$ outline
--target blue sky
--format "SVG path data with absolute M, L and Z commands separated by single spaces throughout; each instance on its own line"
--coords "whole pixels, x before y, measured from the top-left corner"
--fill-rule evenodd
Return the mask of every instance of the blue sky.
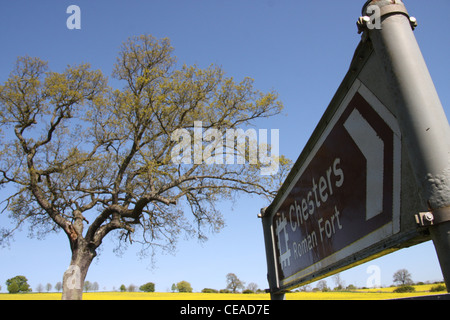
M 1 1 L 0 8 L 0 83 L 6 80 L 18 56 L 29 55 L 48 61 L 51 70 L 62 71 L 66 66 L 87 62 L 110 77 L 121 44 L 129 37 L 146 33 L 159 38 L 170 37 L 179 66 L 185 63 L 204 67 L 214 64 L 222 66 L 227 75 L 239 79 L 248 76 L 255 79 L 255 87 L 261 91 L 277 90 L 285 107 L 282 115 L 256 123 L 259 128 L 280 130 L 280 152 L 292 160 L 296 160 L 346 73 L 353 54 L 360 39 L 355 24 L 364 1 L 233 0 L 197 0 L 105 1 L 57 0 L 27 1 Z M 225 275 L 231 271 L 247 283 L 254 282 L 262 289 L 267 288 L 265 255 L 261 223 L 256 216 L 260 208 L 268 205 L 262 199 L 243 197 L 232 203 L 221 204 L 227 225 L 221 233 L 211 235 L 208 242 L 200 244 L 195 240 L 180 239 L 176 255 L 158 254 L 153 269 L 149 258 L 136 256 L 137 248 L 130 247 L 121 257 L 114 254 L 112 241 L 106 239 L 98 259 L 93 262 L 86 279 L 98 282 L 101 290 L 109 290 L 133 283 L 138 286 L 149 281 L 156 283 L 156 291 L 167 291 L 173 283 L 185 280 L 191 283 L 196 292 L 206 287 L 220 289 L 226 286 Z M 50 235 L 43 241 L 27 238 L 27 230 L 17 234 L 9 248 L 0 248 L 0 285 L 6 290 L 5 280 L 19 274 L 25 275 L 34 290 L 38 284 L 59 282 L 70 261 L 70 250 L 65 235 Z M 450 4 L 449 0 L 435 0 L 428 2 L 417 0 L 405 1 L 409 12 L 418 19 L 419 25 L 415 33 L 446 112 L 450 116 L 450 67 L 448 57 L 450 38 L 448 19 Z M 370 262 L 342 273 L 344 283 L 364 286 L 369 275 L 366 271 L 371 264 L 380 267 L 382 284 L 391 285 L 393 273 L 403 267 L 411 272 L 414 281 L 441 280 L 442 276 L 432 244 L 429 242 Z M 77 4 L 81 9 L 81 30 L 70 30 L 66 28 L 67 6 Z M 0 216 L 0 224 L 7 224 L 5 217 Z M 332 279 L 327 279 L 330 286 L 334 285 Z M 9 190 L 2 190 L 2 198 Z M 111 86 L 120 85 L 111 81 Z

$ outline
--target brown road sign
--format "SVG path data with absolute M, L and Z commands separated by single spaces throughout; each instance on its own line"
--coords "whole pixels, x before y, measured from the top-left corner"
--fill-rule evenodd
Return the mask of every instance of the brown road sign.
M 448 288 L 450 283 L 449 199 L 449 166 L 448 157 L 450 150 L 449 138 L 450 128 L 440 101 L 413 33 L 415 19 L 411 19 L 400 0 L 393 4 L 388 1 L 367 1 L 362 13 L 368 13 L 373 4 L 380 6 L 380 15 L 385 16 L 378 30 L 362 25 L 363 37 L 356 50 L 348 72 L 272 204 L 261 213 L 265 240 L 269 283 L 273 299 L 283 299 L 284 291 L 319 279 L 393 251 L 432 239 Z
M 338 261 L 381 241 L 399 231 L 398 218 L 399 214 L 401 154 L 401 142 L 400 131 L 393 116 L 386 108 L 361 82 L 356 81 L 339 107 L 302 166 L 274 210 L 272 221 L 278 276 L 281 286 L 286 286 L 302 277 L 329 267 Z

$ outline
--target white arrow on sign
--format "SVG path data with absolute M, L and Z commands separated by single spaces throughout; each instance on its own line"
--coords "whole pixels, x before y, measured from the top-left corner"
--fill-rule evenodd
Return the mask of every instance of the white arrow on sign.
M 373 128 L 361 114 L 358 110 L 354 109 L 344 124 L 345 128 L 360 150 L 366 159 L 367 161 L 366 176 L 366 221 L 382 213 L 383 209 L 383 188 L 384 166 L 384 143 Z

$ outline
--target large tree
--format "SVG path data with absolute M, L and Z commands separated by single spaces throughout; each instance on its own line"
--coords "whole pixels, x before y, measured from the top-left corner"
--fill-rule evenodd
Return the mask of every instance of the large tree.
M 223 217 L 217 209 L 218 200 L 233 198 L 239 191 L 272 198 L 286 173 L 286 161 L 280 157 L 278 174 L 262 175 L 260 171 L 265 163 L 248 161 L 243 164 L 208 164 L 204 161 L 173 161 L 173 150 L 180 142 L 174 132 L 192 133 L 195 122 L 200 121 L 204 129 L 213 128 L 225 134 L 226 129 L 246 127 L 254 120 L 278 114 L 282 107 L 275 92 L 262 93 L 253 88 L 253 80 L 246 78 L 238 83 L 225 76 L 221 68 L 214 66 L 203 69 L 196 66 L 177 66 L 169 40 L 145 35 L 128 39 L 121 48 L 112 75 L 123 87 L 114 89 L 109 87 L 106 78 L 100 70 L 92 70 L 88 64 L 67 67 L 62 73 L 50 71 L 47 63 L 38 58 L 20 57 L 6 82 L 0 86 L 0 130 L 2 142 L 0 146 L 0 186 L 15 185 L 15 190 L 4 202 L 3 212 L 8 212 L 15 223 L 13 229 L 2 229 L 1 241 L 5 242 L 26 221 L 33 232 L 43 236 L 51 231 L 63 230 L 68 238 L 72 255 L 70 265 L 63 277 L 63 299 L 81 299 L 83 285 L 89 266 L 106 235 L 114 234 L 119 246 L 125 243 L 141 242 L 144 249 L 173 249 L 180 234 L 184 232 L 205 239 L 205 229 L 218 232 L 223 226 Z M 211 149 L 213 139 L 201 140 L 202 146 L 178 148 L 181 152 Z M 234 155 L 249 160 L 251 150 L 233 147 Z
M 413 283 L 411 274 L 410 273 L 407 269 L 400 269 L 394 273 L 393 278 L 394 283 L 397 283 L 401 285 L 406 285 L 411 284 Z
M 232 290 L 233 293 L 237 293 L 235 292 L 239 289 L 244 289 L 245 282 L 241 281 L 234 273 L 228 273 L 226 276 L 227 287 L 225 288 Z

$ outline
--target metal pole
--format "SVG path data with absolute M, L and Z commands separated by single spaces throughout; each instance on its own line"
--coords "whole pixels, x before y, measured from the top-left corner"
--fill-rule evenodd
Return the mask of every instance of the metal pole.
M 450 128 L 439 98 L 425 62 L 413 32 L 416 22 L 414 18 L 409 17 L 407 10 L 401 0 L 375 0 L 366 2 L 363 8 L 363 16 L 381 19 L 381 25 L 377 28 L 366 18 L 361 20 L 368 24 L 365 31 L 369 36 L 376 53 L 383 63 L 387 78 L 387 83 L 396 105 L 395 111 L 402 133 L 402 138 L 406 146 L 419 188 L 420 195 L 428 205 L 426 219 L 430 222 L 429 230 L 435 247 L 448 291 L 450 288 Z M 378 12 L 381 17 L 373 17 L 373 12 Z
M 273 244 L 273 240 L 271 223 L 271 217 L 265 215 L 265 209 L 261 209 L 261 212 L 258 216 L 262 221 L 266 254 L 267 263 L 268 269 L 268 274 L 267 274 L 270 291 L 271 300 L 285 300 L 285 293 L 278 293 L 278 281 L 277 276 L 275 256 Z

